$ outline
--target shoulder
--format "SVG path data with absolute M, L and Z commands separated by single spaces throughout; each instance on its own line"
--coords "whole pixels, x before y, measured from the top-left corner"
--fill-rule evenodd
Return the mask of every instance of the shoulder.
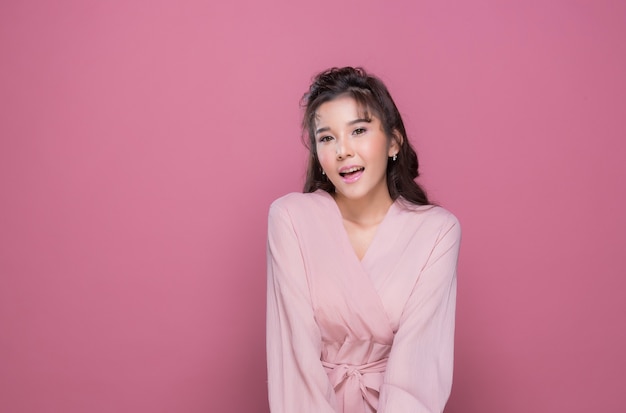
M 315 237 L 320 234 L 322 228 L 329 228 L 329 225 L 333 225 L 334 219 L 333 207 L 336 208 L 334 201 L 328 193 L 320 191 L 312 193 L 290 193 L 275 200 L 271 205 L 269 209 L 268 224 L 270 231 L 278 231 L 288 229 L 296 233 L 299 238 Z
M 453 213 L 442 207 L 434 205 L 415 205 L 403 199 L 398 199 L 398 205 L 401 213 L 406 215 L 408 220 L 422 227 L 428 228 L 433 232 L 443 235 L 450 232 L 454 233 L 456 237 L 460 237 L 461 230 L 461 226 L 459 221 Z
M 328 200 L 330 199 L 329 195 L 321 191 L 317 191 L 312 193 L 290 193 L 279 198 L 272 202 L 269 209 L 269 214 L 270 218 L 276 214 L 283 215 L 288 215 L 291 217 L 313 216 L 320 210 L 328 209 Z
M 294 211 L 301 210 L 309 210 L 312 208 L 326 207 L 331 196 L 320 190 L 312 193 L 289 193 L 273 201 L 270 207 L 270 210 Z

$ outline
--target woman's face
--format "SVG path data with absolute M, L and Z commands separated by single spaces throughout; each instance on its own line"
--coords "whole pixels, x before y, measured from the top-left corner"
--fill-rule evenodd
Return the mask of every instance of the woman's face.
M 351 96 L 342 96 L 321 105 L 316 112 L 315 132 L 316 146 L 319 161 L 324 172 L 335 187 L 337 196 L 352 200 L 360 200 L 380 196 L 390 197 L 386 181 L 386 171 L 388 158 L 397 153 L 399 149 L 395 139 L 389 139 L 384 132 L 380 119 L 370 113 L 368 119 L 363 115 L 363 111 Z

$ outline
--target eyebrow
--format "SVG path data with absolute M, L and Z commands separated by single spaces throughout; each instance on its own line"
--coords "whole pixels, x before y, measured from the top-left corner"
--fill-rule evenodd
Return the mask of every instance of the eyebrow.
M 359 123 L 371 123 L 371 119 L 361 118 L 350 121 L 346 124 L 350 126 Z M 320 133 L 329 131 L 331 127 L 324 127 L 317 129 L 315 132 L 316 135 Z

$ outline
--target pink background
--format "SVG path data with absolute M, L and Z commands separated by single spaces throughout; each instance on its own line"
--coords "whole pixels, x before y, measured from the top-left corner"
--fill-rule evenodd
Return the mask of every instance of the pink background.
M 626 201 L 626 3 L 618 1 L 334 1 L 296 2 L 291 0 L 227 2 L 122 0 L 104 1 L 2 1 L 0 8 L 0 412 L 267 412 L 264 351 L 265 233 L 267 207 L 273 198 L 301 188 L 305 151 L 299 140 L 300 98 L 313 74 L 332 65 L 363 65 L 386 81 L 400 107 L 423 164 L 423 181 L 434 199 L 458 215 L 465 229 L 460 265 L 455 384 L 447 413 L 621 412 L 626 404 L 626 299 L 626 218 L 622 209 Z

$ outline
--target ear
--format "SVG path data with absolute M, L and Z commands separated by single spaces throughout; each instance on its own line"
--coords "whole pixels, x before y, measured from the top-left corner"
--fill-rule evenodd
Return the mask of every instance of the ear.
M 392 157 L 397 154 L 400 150 L 401 146 L 403 142 L 403 138 L 399 131 L 395 129 L 394 129 L 389 143 L 388 156 Z

